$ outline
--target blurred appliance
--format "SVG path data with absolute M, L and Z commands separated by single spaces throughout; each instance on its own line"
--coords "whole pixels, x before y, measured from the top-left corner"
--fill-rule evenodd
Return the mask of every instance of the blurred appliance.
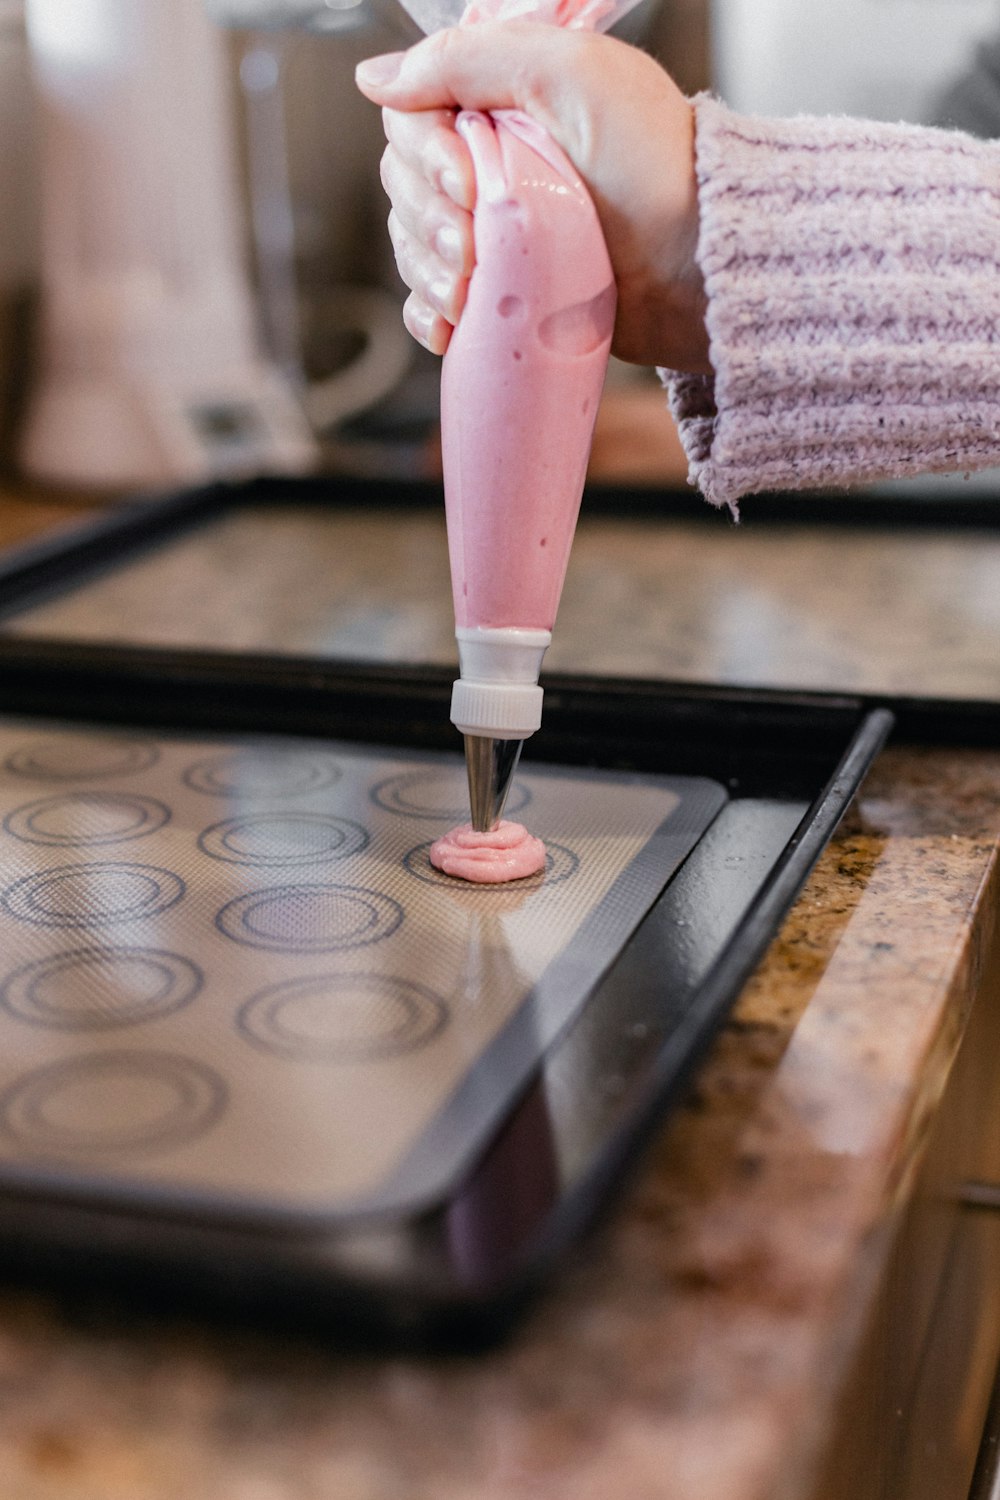
M 4 147 L 0 156 L 0 293 L 8 293 L 27 284 L 35 251 L 35 216 L 32 191 L 32 107 L 23 0 L 0 0 L 0 136 Z
M 37 257 L 37 236 L 32 97 L 23 0 L 0 0 L 0 165 L 0 459 L 6 461 L 18 394 L 18 375 L 24 360 L 23 337 L 29 292 L 33 282 Z
M 279 28 L 300 26 L 319 33 L 349 31 L 364 23 L 371 17 L 366 0 L 204 0 L 209 13 L 220 25 L 250 28 Z
M 0 138 L 5 143 L 0 160 L 0 289 L 22 284 L 27 280 L 34 249 L 34 214 L 31 204 L 31 98 L 23 0 L 0 0 Z
M 261 352 L 245 260 L 230 91 L 223 40 L 194 0 L 27 0 L 28 30 L 40 125 L 41 195 L 41 307 L 36 382 L 30 395 L 19 455 L 22 469 L 39 480 L 91 488 L 150 486 L 260 470 L 306 470 L 316 462 L 316 447 L 292 380 Z
M 253 234 L 253 258 L 261 324 L 268 350 L 283 368 L 300 372 L 305 411 L 322 445 L 324 461 L 340 467 L 409 472 L 437 419 L 439 361 L 421 351 L 405 332 L 400 316 L 405 290 L 397 274 L 386 226 L 387 205 L 378 174 L 384 143 L 380 114 L 354 87 L 354 66 L 366 55 L 407 45 L 417 30 L 394 0 L 204 0 L 211 20 L 226 27 L 240 94 L 239 119 Z

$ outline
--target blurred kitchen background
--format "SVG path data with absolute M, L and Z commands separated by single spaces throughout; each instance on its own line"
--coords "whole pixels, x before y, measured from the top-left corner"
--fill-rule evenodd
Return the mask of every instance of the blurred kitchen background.
M 101 495 L 167 487 L 220 474 L 313 470 L 410 477 L 436 474 L 437 361 L 408 340 L 398 317 L 404 290 L 394 270 L 378 173 L 382 136 L 379 115 L 354 90 L 353 67 L 363 56 L 408 44 L 419 31 L 392 0 L 0 0 L 0 467 L 28 483 Z M 738 109 L 776 112 L 844 112 L 916 120 L 947 119 L 950 81 L 977 66 L 979 110 L 960 124 L 1000 133 L 1000 63 L 978 44 L 1000 34 L 998 0 L 643 0 L 618 29 L 662 59 L 687 92 L 711 86 Z M 599 478 L 682 484 L 683 466 L 654 378 L 613 364 L 593 452 Z

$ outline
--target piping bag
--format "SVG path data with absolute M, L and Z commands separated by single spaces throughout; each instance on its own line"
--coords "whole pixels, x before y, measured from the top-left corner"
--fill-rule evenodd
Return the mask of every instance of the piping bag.
M 612 268 L 594 204 L 573 165 L 544 129 L 521 111 L 460 112 L 456 124 L 469 146 L 478 188 L 474 224 L 475 261 L 466 304 L 442 361 L 441 428 L 447 529 L 460 673 L 452 692 L 451 719 L 464 737 L 473 830 L 489 831 L 501 817 L 524 741 L 541 726 L 540 666 L 554 625 L 582 496 L 596 416 L 608 362 L 617 300 Z M 516 18 L 604 30 L 628 10 L 636 0 L 473 0 L 464 9 L 442 0 L 403 0 L 421 28 Z

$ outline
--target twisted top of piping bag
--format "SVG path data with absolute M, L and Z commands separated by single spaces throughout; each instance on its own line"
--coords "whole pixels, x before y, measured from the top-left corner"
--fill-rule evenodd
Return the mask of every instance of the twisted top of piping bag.
M 455 25 L 498 20 L 529 20 L 571 28 L 606 31 L 637 4 L 640 0 L 400 0 L 404 8 L 421 29 L 427 34 Z

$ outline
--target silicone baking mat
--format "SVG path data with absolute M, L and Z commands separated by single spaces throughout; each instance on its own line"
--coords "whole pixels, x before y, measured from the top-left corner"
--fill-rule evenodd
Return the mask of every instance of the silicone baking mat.
M 79 727 L 0 718 L 0 1178 L 254 1217 L 337 1218 L 439 1202 L 487 1141 L 546 1048 L 569 1022 L 726 798 L 709 780 L 542 768 L 522 773 L 513 788 L 508 812 L 547 840 L 549 862 L 539 877 L 501 887 L 472 887 L 435 872 L 427 855 L 432 838 L 468 814 L 461 758 L 307 739 L 105 733 Z

